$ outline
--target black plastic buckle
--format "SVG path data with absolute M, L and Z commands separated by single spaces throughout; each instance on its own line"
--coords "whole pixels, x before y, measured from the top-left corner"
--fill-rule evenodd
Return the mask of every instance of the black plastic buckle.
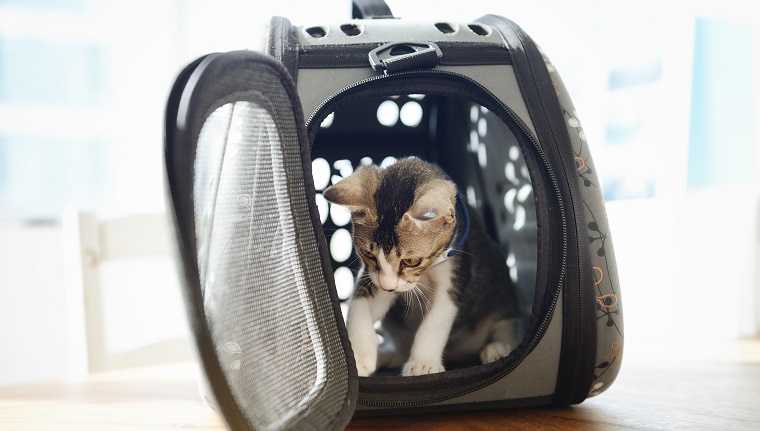
M 442 56 L 440 48 L 434 43 L 428 42 L 406 41 L 389 43 L 372 50 L 369 54 L 369 62 L 375 72 L 382 72 L 386 74 L 412 69 L 427 68 L 435 67 Z

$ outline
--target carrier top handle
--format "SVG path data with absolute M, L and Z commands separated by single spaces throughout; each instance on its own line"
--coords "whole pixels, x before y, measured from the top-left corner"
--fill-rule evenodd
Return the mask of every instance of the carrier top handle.
M 384 0 L 352 0 L 353 7 L 352 8 L 352 15 L 353 19 L 385 19 L 394 18 L 394 17 L 390 9 Z

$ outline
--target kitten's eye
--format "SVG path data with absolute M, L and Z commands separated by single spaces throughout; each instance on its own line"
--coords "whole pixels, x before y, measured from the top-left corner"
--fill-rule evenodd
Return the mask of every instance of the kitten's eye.
M 408 258 L 402 259 L 402 263 L 405 267 L 409 267 L 411 268 L 419 266 L 421 264 L 422 260 L 421 258 L 416 257 L 414 258 Z

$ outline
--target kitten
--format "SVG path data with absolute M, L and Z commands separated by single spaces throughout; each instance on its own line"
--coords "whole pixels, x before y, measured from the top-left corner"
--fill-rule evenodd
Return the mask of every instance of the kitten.
M 498 245 L 489 238 L 478 218 L 473 216 L 468 227 L 463 204 L 457 208 L 458 197 L 456 185 L 436 166 L 416 158 L 405 158 L 384 169 L 373 166 L 362 166 L 351 175 L 325 190 L 323 194 L 328 201 L 348 208 L 352 215 L 354 246 L 363 263 L 347 317 L 347 328 L 360 376 L 369 376 L 380 368 L 401 368 L 404 377 L 444 372 L 444 362 L 491 362 L 508 355 L 516 343 L 517 301 L 505 258 Z M 381 318 L 384 334 L 394 349 L 378 351 L 378 340 L 373 324 Z M 461 251 L 457 248 L 466 235 Z

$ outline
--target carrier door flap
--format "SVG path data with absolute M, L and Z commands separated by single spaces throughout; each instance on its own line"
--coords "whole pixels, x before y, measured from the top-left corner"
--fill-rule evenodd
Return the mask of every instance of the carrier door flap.
M 301 107 L 293 81 L 279 60 L 250 50 L 207 56 L 175 89 L 167 110 L 166 169 L 177 232 L 187 307 L 213 401 L 230 429 L 343 429 L 353 414 L 357 393 L 357 377 L 334 286 L 327 248 L 315 203 L 309 149 Z

